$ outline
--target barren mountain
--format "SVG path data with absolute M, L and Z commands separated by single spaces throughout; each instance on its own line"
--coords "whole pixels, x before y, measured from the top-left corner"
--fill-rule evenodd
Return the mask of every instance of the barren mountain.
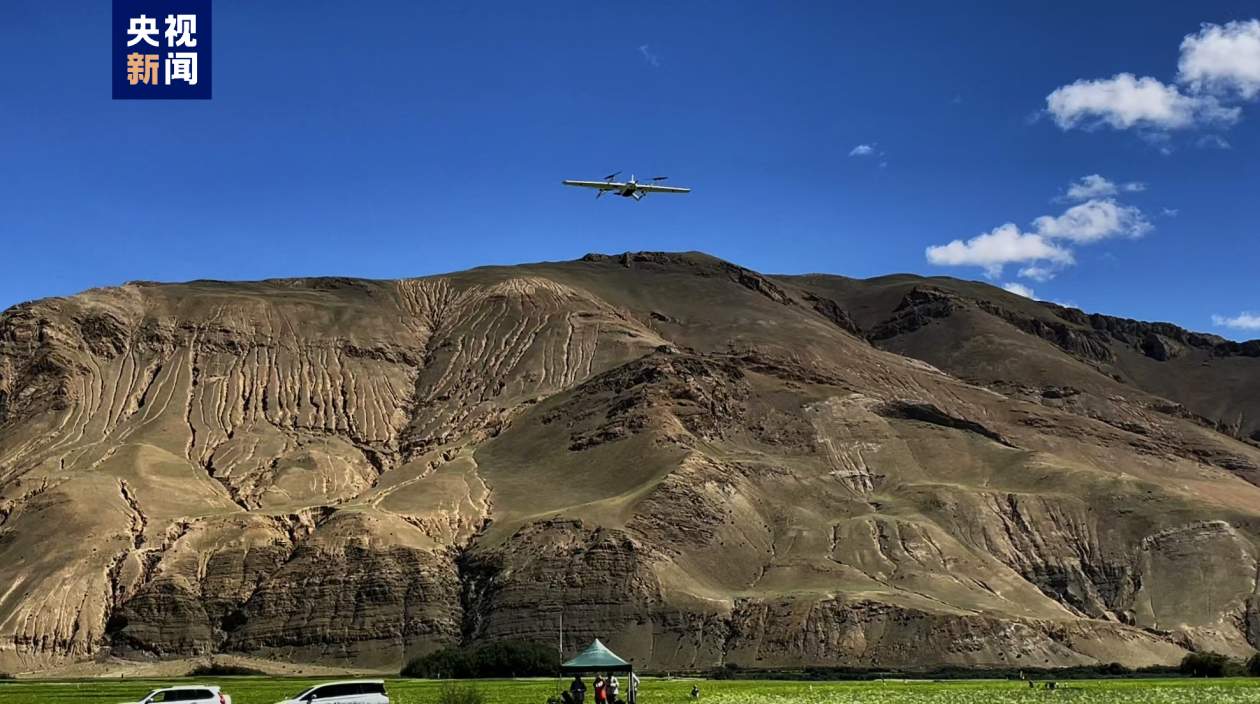
M 305 279 L 243 283 L 133 284 L 17 306 L 0 315 L 0 670 L 25 671 L 108 656 L 146 659 L 227 653 L 292 661 L 388 668 L 442 645 L 505 637 L 554 639 L 562 611 L 570 644 L 598 636 L 643 667 L 830 665 L 865 666 L 1139 664 L 1171 662 L 1198 648 L 1246 655 L 1260 644 L 1260 342 L 1240 344 L 1166 325 L 1116 319 L 1021 298 L 979 283 L 914 277 L 766 276 L 702 254 L 638 253 L 396 281 Z

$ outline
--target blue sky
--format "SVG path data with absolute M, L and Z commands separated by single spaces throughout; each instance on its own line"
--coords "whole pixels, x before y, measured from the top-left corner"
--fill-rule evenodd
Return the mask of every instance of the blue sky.
M 604 3 L 256 2 L 217 0 L 214 11 L 214 98 L 210 101 L 113 101 L 110 97 L 110 3 L 7 0 L 0 8 L 0 193 L 0 306 L 129 280 L 248 279 L 297 275 L 414 276 L 488 264 L 576 258 L 589 251 L 703 250 L 767 273 L 827 272 L 863 277 L 903 271 L 989 280 L 1092 311 L 1170 322 L 1239 339 L 1260 336 L 1260 298 L 1260 72 L 1260 54 L 1251 55 L 1255 3 L 1094 3 Z M 596 178 L 618 169 L 694 187 L 689 196 L 610 199 L 558 185 L 562 178 Z

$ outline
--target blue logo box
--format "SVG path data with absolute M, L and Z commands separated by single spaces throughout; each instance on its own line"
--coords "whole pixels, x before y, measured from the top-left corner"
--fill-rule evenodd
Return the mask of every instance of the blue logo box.
M 114 99 L 210 99 L 212 95 L 212 27 L 211 0 L 113 0 L 112 28 L 112 82 Z

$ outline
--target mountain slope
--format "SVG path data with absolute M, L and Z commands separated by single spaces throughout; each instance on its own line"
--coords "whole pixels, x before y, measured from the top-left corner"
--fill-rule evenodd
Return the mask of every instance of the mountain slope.
M 1150 323 L 1092 314 L 1054 304 L 1034 301 L 982 284 L 941 277 L 892 276 L 862 281 L 823 275 L 778 278 L 843 302 L 868 337 L 879 347 L 929 361 L 956 375 L 988 384 L 1016 384 L 1031 387 L 1060 386 L 1082 391 L 1101 389 L 1133 396 L 1135 391 L 1174 401 L 1231 437 L 1260 443 L 1260 339 L 1240 344 L 1212 335 L 1190 332 L 1168 323 Z
M 0 316 L 0 669 L 27 670 L 102 656 L 179 657 L 222 652 L 297 661 L 388 667 L 442 645 L 498 637 L 553 638 L 562 611 L 571 643 L 599 636 L 642 665 L 667 668 L 815 663 L 894 666 L 1168 662 L 1198 647 L 1247 654 L 1260 640 L 1256 538 L 1260 533 L 1260 450 L 1251 442 L 1255 349 L 1171 328 L 1093 317 L 1016 298 L 987 286 L 943 279 L 766 276 L 702 254 L 637 253 L 395 281 L 311 279 L 243 283 L 135 284 L 17 306 Z

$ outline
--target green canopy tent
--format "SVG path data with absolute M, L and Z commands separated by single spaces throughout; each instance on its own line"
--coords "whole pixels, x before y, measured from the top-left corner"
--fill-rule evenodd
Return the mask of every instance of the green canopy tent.
M 595 639 L 588 647 L 577 656 L 561 665 L 561 673 L 566 674 L 578 674 L 595 672 L 622 673 L 632 672 L 632 665 L 608 649 L 599 639 Z

